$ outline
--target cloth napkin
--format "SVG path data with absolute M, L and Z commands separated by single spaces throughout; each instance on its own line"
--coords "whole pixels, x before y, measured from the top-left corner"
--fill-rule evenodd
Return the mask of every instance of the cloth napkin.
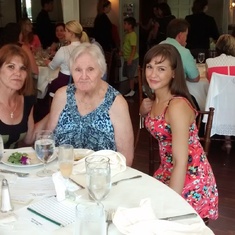
M 96 161 L 99 156 L 106 156 L 110 159 L 111 177 L 126 170 L 126 159 L 121 153 L 113 151 L 114 150 L 99 150 L 101 151 L 97 151 L 87 156 L 94 156 L 94 159 L 96 159 Z M 78 160 L 76 165 L 74 165 L 73 169 L 73 173 L 74 175 L 84 173 L 86 172 L 85 165 L 85 158 L 84 158 L 80 160 Z
M 63 177 L 60 172 L 57 172 L 52 175 L 52 179 L 55 187 L 57 200 L 60 201 L 64 200 L 65 199 L 66 183 L 65 179 Z M 67 186 L 70 191 L 75 191 L 79 189 L 79 187 L 73 183 L 71 182 L 69 182 L 68 186 Z
M 184 224 L 179 221 L 177 222 L 162 220 L 157 219 L 151 206 L 151 202 L 149 198 L 141 200 L 139 207 L 133 208 L 123 208 L 119 207 L 115 213 L 113 218 L 113 222 L 120 232 L 126 235 L 175 235 L 210 235 L 215 234 L 203 223 L 205 222 L 201 221 L 189 224 Z

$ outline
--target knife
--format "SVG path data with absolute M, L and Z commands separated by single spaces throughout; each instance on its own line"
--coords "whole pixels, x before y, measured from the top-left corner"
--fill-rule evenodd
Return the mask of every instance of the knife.
M 82 188 L 80 189 L 84 189 L 86 188 L 71 178 L 68 179 L 70 180 L 74 183 L 80 187 Z
M 181 215 L 169 217 L 159 218 L 159 220 L 166 220 L 171 221 L 185 219 L 193 218 L 197 216 L 197 214 L 195 213 L 190 213 L 182 215 Z
M 3 169 L 0 169 L 0 172 L 5 173 L 15 174 L 22 177 L 22 176 L 25 177 L 23 176 L 28 176 L 29 174 L 30 173 L 25 173 L 12 171 Z

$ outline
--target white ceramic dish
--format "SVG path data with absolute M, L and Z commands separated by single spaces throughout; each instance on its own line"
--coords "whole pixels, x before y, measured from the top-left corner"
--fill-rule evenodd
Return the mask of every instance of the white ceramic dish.
M 43 165 L 43 164 L 36 156 L 36 154 L 33 148 L 19 148 L 17 149 L 8 149 L 4 151 L 3 156 L 1 160 L 2 163 L 8 166 L 20 168 L 34 167 L 35 166 Z M 15 164 L 8 162 L 8 159 L 13 152 L 27 153 L 29 158 L 30 158 L 30 164 L 26 165 L 21 165 Z M 48 163 L 54 161 L 57 157 L 56 150 L 54 154 L 52 157 L 48 162 Z

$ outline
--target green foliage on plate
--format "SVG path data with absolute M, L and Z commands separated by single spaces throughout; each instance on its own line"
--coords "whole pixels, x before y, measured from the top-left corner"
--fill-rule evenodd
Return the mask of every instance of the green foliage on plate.
M 25 153 L 15 152 L 11 154 L 8 159 L 8 162 L 19 165 L 26 165 L 30 164 L 30 158 L 29 158 L 27 153 Z

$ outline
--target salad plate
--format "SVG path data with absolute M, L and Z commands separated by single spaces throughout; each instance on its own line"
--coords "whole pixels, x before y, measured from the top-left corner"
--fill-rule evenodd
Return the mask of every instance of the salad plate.
M 34 149 L 30 147 L 26 147 L 28 148 L 9 149 L 5 149 L 1 161 L 3 164 L 8 166 L 20 168 L 24 168 L 38 166 L 43 165 L 43 163 L 37 158 L 36 153 Z M 30 164 L 22 165 L 24 164 L 15 164 L 8 161 L 9 157 L 14 153 L 26 153 L 28 158 L 30 159 Z M 52 156 L 48 162 L 49 163 L 55 160 L 57 157 L 56 150 L 53 156 Z

